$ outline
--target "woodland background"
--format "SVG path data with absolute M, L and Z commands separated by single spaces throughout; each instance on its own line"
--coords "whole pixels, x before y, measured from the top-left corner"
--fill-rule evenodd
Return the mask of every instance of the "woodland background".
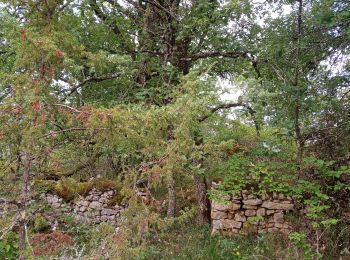
M 0 231 L 0 259 L 147 259 L 336 259 L 349 257 L 350 185 L 349 169 L 350 149 L 350 68 L 349 57 L 350 35 L 350 3 L 346 0 L 119 0 L 1 0 L 0 5 Z M 210 199 L 219 200 L 221 196 L 242 190 L 247 189 L 260 193 L 279 192 L 293 197 L 304 215 L 294 215 L 296 231 L 289 235 L 253 235 L 232 237 L 210 237 Z M 115 200 L 129 206 L 118 234 L 110 224 L 90 225 L 76 223 L 64 214 L 57 214 L 58 227 L 54 231 L 46 222 L 47 215 L 54 214 L 40 202 L 40 194 L 50 191 L 69 201 L 93 188 L 114 188 L 119 192 Z M 151 203 L 143 203 L 134 193 L 134 187 L 141 183 L 153 199 Z M 239 96 L 233 100 L 222 100 L 226 85 L 233 85 Z M 222 181 L 220 192 L 213 193 L 210 189 L 212 181 Z M 36 256 L 35 250 L 38 246 L 49 249 Z M 55 247 L 44 247 L 50 244 L 53 239 Z

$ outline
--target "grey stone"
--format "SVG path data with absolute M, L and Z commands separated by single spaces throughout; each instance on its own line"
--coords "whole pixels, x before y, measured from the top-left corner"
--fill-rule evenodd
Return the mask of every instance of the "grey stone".
M 224 229 L 232 229 L 237 228 L 237 229 L 241 228 L 242 224 L 242 222 L 239 222 L 234 220 L 228 219 L 224 219 L 223 221 L 223 225 Z
M 253 197 L 253 199 L 243 200 L 243 204 L 246 205 L 255 206 L 260 205 L 262 204 L 262 200 L 257 198 L 254 199 Z
M 61 204 L 57 202 L 53 202 L 55 203 L 52 203 L 52 207 L 55 208 L 60 208 Z
M 266 214 L 266 209 L 264 208 L 259 208 L 257 211 L 257 216 L 265 216 Z
M 269 201 L 264 201 L 262 205 L 263 208 L 270 209 L 275 209 L 279 210 L 277 209 L 284 210 L 291 210 L 295 207 L 294 206 L 293 204 L 285 204 Z
M 223 221 L 224 220 L 220 219 L 218 220 L 213 220 L 212 223 L 213 229 L 218 230 L 222 229 L 224 228 Z
M 112 209 L 106 208 L 108 209 L 102 209 L 101 211 L 101 215 L 113 215 L 117 213 L 117 211 Z
M 256 216 L 256 210 L 246 210 L 245 212 L 245 216 L 249 216 L 248 217 L 252 216 Z
M 90 203 L 89 206 L 90 208 L 95 209 L 101 209 L 102 205 L 101 203 L 97 201 L 94 201 Z
M 220 211 L 213 211 L 211 214 L 211 218 L 215 220 L 218 219 L 223 219 L 228 217 L 228 214 L 226 212 Z
M 275 210 L 266 210 L 266 215 L 271 215 L 275 213 Z
M 245 222 L 246 221 L 246 217 L 243 215 L 243 211 L 242 213 L 236 213 L 234 219 L 237 221 L 241 222 Z
M 284 221 L 284 214 L 282 213 L 275 213 L 273 217 L 274 221 L 278 223 L 283 223 Z
M 252 205 L 243 205 L 243 208 L 246 209 L 256 209 L 259 207 Z

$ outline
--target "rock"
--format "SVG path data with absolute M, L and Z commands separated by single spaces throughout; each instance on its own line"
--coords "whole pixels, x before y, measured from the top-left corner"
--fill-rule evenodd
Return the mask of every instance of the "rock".
M 275 212 L 275 210 L 266 210 L 266 215 L 273 215 Z
M 246 209 L 257 209 L 258 207 L 257 206 L 249 205 L 243 205 L 243 208 Z
M 232 200 L 234 200 L 238 201 L 242 200 L 242 196 L 240 194 L 238 195 L 234 195 L 232 196 Z
M 224 229 L 232 229 L 237 228 L 237 229 L 241 228 L 242 224 L 242 222 L 239 222 L 234 220 L 228 219 L 224 219 L 223 221 L 223 225 Z
M 82 205 L 79 209 L 79 211 L 83 212 L 86 211 L 87 207 L 83 206 Z
M 115 215 L 111 215 L 106 217 L 108 218 L 106 219 L 110 220 L 114 220 L 115 219 Z
M 234 219 L 237 221 L 241 222 L 245 222 L 246 221 L 246 217 L 242 214 L 245 214 L 243 212 L 241 213 L 236 213 Z
M 214 219 L 223 219 L 228 217 L 228 214 L 226 212 L 218 211 L 213 211 L 211 214 L 211 218 Z
M 249 216 L 248 217 L 252 216 L 256 216 L 256 210 L 246 210 L 245 212 L 245 216 Z
M 271 228 L 267 228 L 267 232 L 274 233 L 279 231 L 279 229 L 277 228 L 273 227 Z
M 241 208 L 241 204 L 232 203 L 231 206 L 231 210 L 234 211 L 235 211 Z
M 107 221 L 108 221 L 108 217 L 104 215 L 103 214 L 100 218 L 100 220 L 104 222 Z
M 264 208 L 260 208 L 258 209 L 256 214 L 258 215 L 256 216 L 265 216 L 266 214 L 266 209 Z
M 54 208 L 60 208 L 61 204 L 57 202 L 55 202 L 50 205 Z
M 85 200 L 81 200 L 80 203 L 80 205 L 87 207 L 89 204 L 89 202 Z
M 212 222 L 212 225 L 213 229 L 218 230 L 224 229 L 223 228 L 223 220 L 221 219 L 217 220 L 213 220 Z
M 106 193 L 110 196 L 111 196 L 115 193 L 113 192 L 115 191 L 111 190 Z
M 272 222 L 270 223 L 265 223 L 265 227 L 267 228 L 271 228 L 275 226 L 273 225 L 276 224 Z
M 256 196 L 252 194 L 250 194 L 246 197 L 249 199 L 256 199 Z
M 101 199 L 97 200 L 103 204 L 104 203 L 108 203 L 108 199 L 104 198 L 99 198 Z
M 232 204 L 234 203 L 226 204 L 221 204 L 213 202 L 212 204 L 213 210 L 220 211 L 228 211 L 233 210 L 233 211 L 241 208 L 241 205 L 239 204 Z
M 89 207 L 93 209 L 97 209 L 95 210 L 101 209 L 102 205 L 101 203 L 97 201 L 94 201 L 90 203 Z
M 283 223 L 284 221 L 284 214 L 282 213 L 275 213 L 273 217 L 274 221 L 277 223 Z
M 295 207 L 294 206 L 293 204 L 285 204 L 269 201 L 265 201 L 262 203 L 262 207 L 268 209 L 275 209 L 279 210 L 277 209 L 284 210 L 291 210 Z
M 108 209 L 102 209 L 101 211 L 101 215 L 109 215 L 107 216 L 111 215 L 114 215 L 118 212 L 116 210 L 110 209 L 106 208 Z
M 58 203 L 59 201 L 59 199 L 55 196 L 49 196 L 48 195 L 47 200 L 49 204 Z
M 243 200 L 243 204 L 245 205 L 249 205 L 254 206 L 260 205 L 262 204 L 262 200 L 257 198 L 253 199 Z

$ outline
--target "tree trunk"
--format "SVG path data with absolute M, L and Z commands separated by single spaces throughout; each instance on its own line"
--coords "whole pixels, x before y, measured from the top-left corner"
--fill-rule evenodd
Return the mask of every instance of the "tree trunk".
M 26 213 L 29 197 L 29 193 L 30 171 L 30 157 L 29 153 L 25 152 L 22 154 L 23 168 L 23 173 L 22 177 L 23 179 L 21 197 L 20 213 L 19 228 L 19 245 L 20 255 L 19 259 L 22 260 L 26 259 L 24 253 L 25 255 L 26 245 L 26 235 L 27 215 L 27 211 Z
M 198 223 L 199 225 L 210 224 L 210 201 L 207 195 L 208 185 L 207 187 L 206 178 L 202 177 L 195 173 L 194 177 L 196 190 L 196 194 L 197 202 L 199 207 L 198 212 Z
M 175 185 L 175 181 L 172 173 L 169 177 L 168 184 L 168 202 L 167 217 L 171 218 L 175 217 L 176 207 L 176 196 Z

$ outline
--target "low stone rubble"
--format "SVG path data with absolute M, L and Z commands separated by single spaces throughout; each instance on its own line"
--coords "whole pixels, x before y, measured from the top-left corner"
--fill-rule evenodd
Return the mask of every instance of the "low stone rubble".
M 286 213 L 294 210 L 294 205 L 292 199 L 281 194 L 274 193 L 269 196 L 266 195 L 259 198 L 244 189 L 240 194 L 226 198 L 226 203 L 219 203 L 212 200 L 212 208 L 211 212 L 212 224 L 212 234 L 240 234 L 255 233 L 278 232 L 288 234 L 292 231 L 292 227 L 291 223 L 287 221 L 285 217 Z
M 77 221 L 84 221 L 88 223 L 95 223 L 108 222 L 114 225 L 116 225 L 121 216 L 121 212 L 125 210 L 125 206 L 119 205 L 110 206 L 110 201 L 114 194 L 114 190 L 102 191 L 93 189 L 84 197 L 80 196 L 70 203 L 65 203 L 62 198 L 50 193 L 45 194 L 45 198 L 48 204 L 53 208 L 57 209 L 62 208 L 72 212 Z

